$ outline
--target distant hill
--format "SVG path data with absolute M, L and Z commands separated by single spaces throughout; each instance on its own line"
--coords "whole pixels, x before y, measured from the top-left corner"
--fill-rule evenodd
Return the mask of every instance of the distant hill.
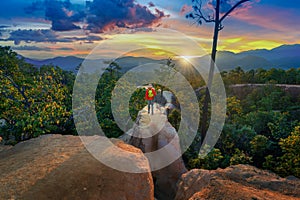
M 77 66 L 78 66 L 82 63 L 84 59 L 73 56 L 68 56 L 66 57 L 57 57 L 49 59 L 42 60 L 38 60 L 27 58 L 25 58 L 25 61 L 37 67 L 40 67 L 44 65 L 51 65 L 58 66 L 65 70 L 70 71 L 75 71 Z
M 245 70 L 255 69 L 260 68 L 270 69 L 271 68 L 280 68 L 284 69 L 295 68 L 300 68 L 300 44 L 296 44 L 294 45 L 283 45 L 272 50 L 260 49 L 242 52 L 240 53 L 235 53 L 227 51 L 221 51 L 217 53 L 217 60 L 216 64 L 221 71 L 226 70 L 230 70 L 235 68 L 239 66 Z M 60 67 L 65 70 L 72 71 L 76 72 L 76 67 L 82 63 L 84 59 L 73 56 L 66 57 L 57 57 L 49 59 L 43 60 L 37 60 L 33 59 L 25 58 L 25 61 L 32 64 L 37 67 L 41 67 L 43 65 L 47 65 L 52 64 Z M 137 66 L 148 63 L 166 63 L 166 60 L 157 60 L 149 58 L 143 57 L 133 57 L 130 56 L 126 57 L 119 58 L 115 61 L 122 67 L 122 71 L 125 72 Z M 201 62 L 201 59 L 207 58 L 208 55 L 198 60 Z
M 270 50 L 263 49 L 253 50 L 243 52 L 239 53 L 240 56 L 251 55 L 255 56 L 259 56 L 263 57 L 268 60 L 280 59 L 285 58 L 295 57 L 300 56 L 300 44 L 296 44 L 292 45 L 283 45 Z
M 121 71 L 125 72 L 131 69 L 140 65 L 152 63 L 166 63 L 165 60 L 157 60 L 149 58 L 141 57 L 133 57 L 129 56 L 127 57 L 123 57 L 116 59 L 115 63 L 116 62 L 122 67 Z
M 235 54 L 230 52 L 219 52 L 217 56 L 217 64 L 219 68 L 224 69 L 231 69 L 239 66 L 246 70 L 260 68 L 267 68 L 265 69 L 274 68 L 280 68 L 284 69 L 295 68 L 300 68 L 300 44 L 296 44 L 294 45 L 283 45 L 276 48 L 270 50 L 262 49 L 247 51 Z

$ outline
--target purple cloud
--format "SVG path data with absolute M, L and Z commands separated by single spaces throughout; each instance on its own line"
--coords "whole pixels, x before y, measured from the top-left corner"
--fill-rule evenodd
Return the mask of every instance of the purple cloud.
M 139 4 L 134 0 L 117 0 L 98 0 L 86 1 L 86 7 L 77 4 L 73 4 L 68 0 L 63 1 L 59 0 L 45 0 L 41 1 L 36 1 L 29 7 L 25 9 L 26 13 L 31 14 L 40 11 L 45 11 L 45 19 L 51 21 L 52 27 L 51 29 L 55 31 L 68 31 L 82 28 L 75 24 L 81 22 L 85 22 L 88 24 L 83 28 L 95 33 L 99 33 L 116 28 L 132 28 L 151 27 L 158 24 L 163 17 L 169 17 L 161 11 L 155 8 L 155 13 L 151 12 L 147 6 L 143 6 Z M 151 1 L 148 6 L 153 7 L 155 6 Z
M 79 22 L 84 19 L 85 15 L 83 8 L 71 4 L 70 0 L 61 1 L 57 0 L 46 0 L 44 1 L 39 1 L 33 2 L 31 6 L 26 8 L 25 9 L 25 10 L 27 14 L 31 14 L 38 11 L 44 10 L 45 14 L 45 19 L 51 21 L 52 25 L 52 30 L 59 31 L 67 31 L 79 29 L 81 28 L 74 23 Z
M 46 42 L 50 43 L 65 42 L 84 41 L 88 41 L 89 42 L 97 40 L 102 40 L 102 38 L 98 36 L 92 36 L 92 35 L 84 37 L 61 37 L 51 30 L 20 30 L 19 28 L 19 30 L 11 32 L 10 37 L 6 39 L 1 39 L 4 41 L 14 41 L 14 45 L 19 45 L 22 41 L 26 43 L 37 42 Z
M 87 29 L 93 32 L 99 33 L 117 28 L 133 28 L 150 27 L 156 25 L 164 17 L 169 17 L 161 11 L 157 9 L 154 11 L 157 13 L 152 13 L 148 8 L 148 7 L 138 4 L 133 0 L 125 0 L 121 1 L 109 0 L 104 1 L 102 0 L 94 0 L 87 3 L 88 13 L 87 17 L 87 21 L 88 25 Z
M 22 46 L 18 46 L 12 47 L 13 50 L 28 51 L 51 51 L 51 48 L 47 47 L 43 47 L 29 46 L 26 45 Z
M 26 45 L 22 46 L 16 46 L 12 47 L 13 50 L 24 51 L 49 51 L 49 52 L 54 50 L 57 51 L 74 51 L 74 49 L 72 48 L 65 47 L 55 48 L 43 47 L 31 46 Z
M 19 30 L 11 32 L 10 35 L 10 37 L 6 40 L 10 41 L 8 40 L 14 41 L 14 45 L 18 45 L 23 41 L 27 43 L 34 42 L 47 42 L 54 43 L 59 41 L 58 37 L 55 33 L 54 31 L 48 30 L 20 30 L 19 28 Z

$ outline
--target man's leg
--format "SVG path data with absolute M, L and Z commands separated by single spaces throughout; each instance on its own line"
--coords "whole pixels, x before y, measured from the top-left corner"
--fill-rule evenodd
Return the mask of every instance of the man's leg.
M 152 116 L 154 112 L 153 113 L 154 109 L 153 106 L 154 108 L 154 102 L 155 101 L 151 100 L 151 112 Z
M 148 100 L 148 115 L 150 112 L 150 106 L 151 102 L 152 101 Z

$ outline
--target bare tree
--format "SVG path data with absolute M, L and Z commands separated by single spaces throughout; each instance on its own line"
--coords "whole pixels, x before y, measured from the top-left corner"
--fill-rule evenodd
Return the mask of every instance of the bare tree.
M 214 65 L 216 58 L 217 47 L 218 41 L 218 37 L 219 33 L 224 27 L 222 24 L 223 22 L 229 15 L 233 11 L 238 7 L 244 3 L 251 0 L 240 0 L 236 2 L 233 6 L 222 15 L 221 10 L 222 3 L 228 3 L 227 0 L 213 0 L 214 12 L 210 15 L 205 16 L 202 6 L 202 0 L 192 0 L 193 4 L 193 12 L 189 13 L 186 17 L 195 20 L 200 26 L 203 22 L 208 23 L 214 23 L 214 31 L 212 48 L 211 53 L 211 60 L 208 79 L 205 92 L 205 97 L 203 105 L 203 112 L 201 122 L 201 144 L 202 144 L 207 132 L 208 116 L 209 101 L 210 99 L 209 90 L 212 84 L 214 71 Z

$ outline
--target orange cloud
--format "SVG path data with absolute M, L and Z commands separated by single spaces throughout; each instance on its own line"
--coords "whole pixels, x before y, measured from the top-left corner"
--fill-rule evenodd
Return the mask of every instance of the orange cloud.
M 180 16 L 184 16 L 185 15 L 193 10 L 192 6 L 189 6 L 185 4 L 186 5 L 183 5 L 180 11 Z
M 267 29 L 275 31 L 283 32 L 290 31 L 300 31 L 300 27 L 299 26 L 295 26 L 296 21 L 300 21 L 296 19 L 297 15 L 290 10 L 284 10 L 277 8 L 268 7 L 254 6 L 256 7 L 239 10 L 238 10 L 234 13 L 233 13 L 232 17 L 236 19 L 247 23 L 253 25 Z

